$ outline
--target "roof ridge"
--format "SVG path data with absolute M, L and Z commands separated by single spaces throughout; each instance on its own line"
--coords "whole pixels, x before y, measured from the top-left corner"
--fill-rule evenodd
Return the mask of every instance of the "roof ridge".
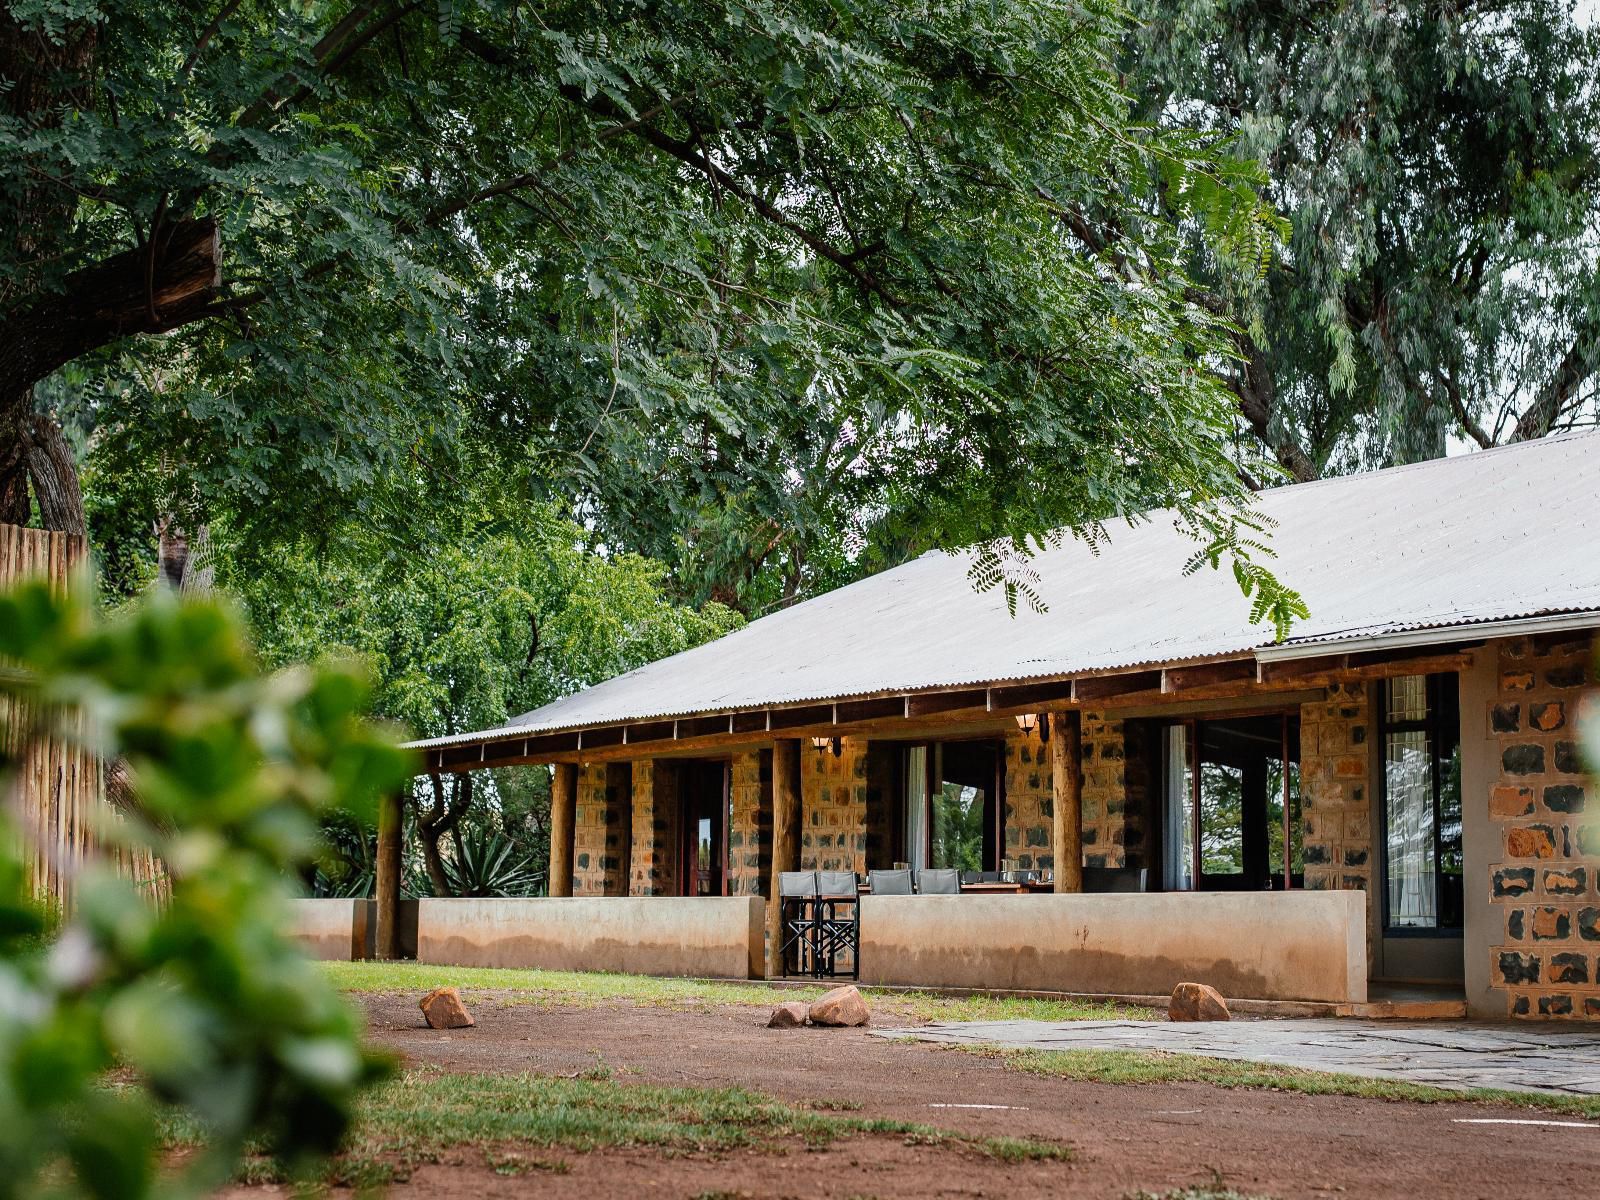
M 1577 429 L 1565 430 L 1536 439 L 1529 439 L 1483 448 L 1473 449 L 1461 454 L 1443 456 L 1350 473 L 1321 477 L 1315 480 L 1290 482 L 1262 490 L 1261 495 L 1297 489 L 1312 489 L 1320 485 L 1337 484 L 1383 475 L 1389 475 L 1428 468 L 1436 468 L 1445 463 L 1463 463 L 1512 452 L 1542 449 L 1558 443 L 1600 436 L 1600 427 L 1590 429 Z

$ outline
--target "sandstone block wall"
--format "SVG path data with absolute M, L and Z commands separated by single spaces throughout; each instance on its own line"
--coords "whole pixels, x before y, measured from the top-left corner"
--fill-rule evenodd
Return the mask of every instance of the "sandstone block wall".
M 1466 880 L 1466 887 L 1488 887 L 1494 920 L 1489 980 L 1513 1017 L 1600 1018 L 1600 809 L 1588 809 L 1597 797 L 1579 756 L 1577 723 L 1580 699 L 1595 682 L 1591 639 L 1571 636 L 1542 639 L 1509 639 L 1500 644 L 1498 686 L 1486 712 L 1477 715 L 1494 746 L 1496 766 L 1488 796 L 1464 797 L 1464 803 L 1487 803 L 1496 844 L 1489 879 Z
M 1146 811 L 1151 805 L 1153 781 L 1148 769 L 1147 725 L 1143 722 L 1116 718 L 1094 709 L 1082 712 L 1082 822 L 1085 867 L 1138 867 L 1146 865 Z
M 632 768 L 628 763 L 585 764 L 579 769 L 574 828 L 574 896 L 624 896 L 628 889 L 629 855 L 632 827 L 630 800 L 632 793 Z
M 729 866 L 728 895 L 766 895 L 769 888 L 772 846 L 772 751 L 753 750 L 734 755 L 731 766 L 731 814 L 728 842 Z
M 807 742 L 801 745 L 801 823 L 800 846 L 801 869 L 866 871 L 867 844 L 867 741 L 862 738 L 843 738 L 840 756 L 835 757 L 830 749 L 816 750 Z
M 1305 886 L 1309 889 L 1371 891 L 1373 851 L 1371 777 L 1371 716 L 1368 686 L 1362 682 L 1353 682 L 1329 686 L 1323 699 L 1301 705 L 1300 754 Z
M 679 894 L 678 874 L 681 837 L 681 817 L 679 804 L 677 763 L 664 759 L 643 759 L 632 763 L 632 846 L 629 894 L 639 896 Z
M 1005 844 L 1002 857 L 1016 859 L 1019 869 L 1053 869 L 1052 836 L 1054 814 L 1049 744 L 1041 741 L 1038 734 L 1024 735 L 1018 728 L 1005 738 L 1004 753 Z

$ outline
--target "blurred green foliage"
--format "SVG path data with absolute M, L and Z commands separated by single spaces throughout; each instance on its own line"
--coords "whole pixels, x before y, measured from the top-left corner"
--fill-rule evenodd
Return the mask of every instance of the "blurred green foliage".
M 0 595 L 0 687 L 43 716 L 23 736 L 89 731 L 94 752 L 126 759 L 133 782 L 135 809 L 100 830 L 103 845 L 148 846 L 168 865 L 171 895 L 161 904 L 105 864 L 83 869 L 55 938 L 41 938 L 45 914 L 30 893 L 14 830 L 0 840 L 0 985 L 7 1019 L 0 1026 L 0 1198 L 57 1194 L 111 1197 L 200 1194 L 226 1179 L 247 1140 L 299 1171 L 339 1146 L 357 1090 L 385 1074 L 385 1062 L 360 1046 L 358 1022 L 318 970 L 280 937 L 292 875 L 319 851 L 318 819 L 341 808 L 360 815 L 408 776 L 413 764 L 391 739 L 363 717 L 369 688 L 353 668 L 333 664 L 262 675 L 232 614 L 215 604 L 182 603 L 159 593 L 108 622 L 83 600 L 54 596 L 41 584 Z M 170 1107 L 200 1120 L 209 1131 L 206 1147 L 177 1170 L 160 1170 L 157 1115 Z

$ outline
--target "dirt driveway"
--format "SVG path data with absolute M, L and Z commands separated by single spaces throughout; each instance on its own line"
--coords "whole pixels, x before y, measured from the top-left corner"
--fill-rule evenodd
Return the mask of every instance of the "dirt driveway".
M 1470 1104 L 1411 1104 L 1184 1084 L 1109 1085 L 1051 1079 L 1005 1070 L 996 1060 L 958 1050 L 875 1038 L 859 1030 L 767 1030 L 765 1009 L 723 1007 L 701 1011 L 610 1003 L 595 1007 L 547 1008 L 478 999 L 476 1029 L 444 1033 L 423 1027 L 413 996 L 364 996 L 374 1038 L 414 1061 L 459 1071 L 581 1073 L 605 1064 L 618 1079 L 688 1086 L 740 1085 L 792 1101 L 858 1102 L 861 1115 L 896 1118 L 977 1135 L 1033 1136 L 1063 1141 L 1074 1149 L 1073 1161 L 1005 1164 L 961 1149 L 908 1145 L 899 1137 L 853 1137 L 821 1150 L 745 1151 L 714 1157 L 672 1156 L 656 1151 L 561 1152 L 571 1171 L 509 1178 L 496 1174 L 476 1149 L 421 1168 L 390 1193 L 397 1196 L 699 1197 L 705 1195 L 768 1197 L 1120 1197 L 1222 1181 L 1243 1194 L 1276 1197 L 1476 1197 L 1589 1195 L 1600 1175 L 1600 1124 L 1481 1124 L 1556 1120 L 1547 1113 Z

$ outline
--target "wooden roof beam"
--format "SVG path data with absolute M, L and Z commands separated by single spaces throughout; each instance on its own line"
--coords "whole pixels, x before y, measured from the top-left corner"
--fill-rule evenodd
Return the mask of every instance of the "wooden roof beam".
M 1073 686 L 1073 698 L 1079 702 L 1104 700 L 1147 691 L 1161 691 L 1162 673 L 1159 669 L 1151 669 L 1077 678 Z

